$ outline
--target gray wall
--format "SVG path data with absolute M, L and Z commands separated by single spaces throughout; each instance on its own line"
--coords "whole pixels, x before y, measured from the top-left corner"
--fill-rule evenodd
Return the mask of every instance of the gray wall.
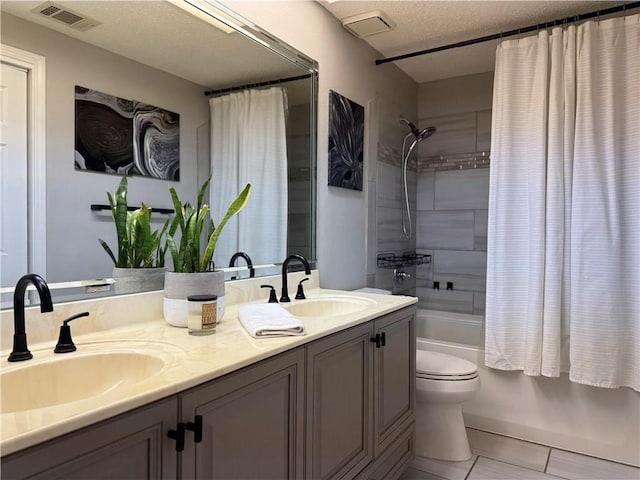
M 486 247 L 489 170 L 478 162 L 477 167 L 467 166 L 463 169 L 440 167 L 434 169 L 427 163 L 428 158 L 490 150 L 491 110 L 493 73 L 486 73 L 420 84 L 418 107 L 421 127 L 432 125 L 437 127 L 437 133 L 420 144 L 420 156 L 417 192 L 417 225 L 416 252 L 433 255 L 431 264 L 418 267 L 416 290 L 422 308 L 473 314 L 484 314 L 486 274 Z M 446 282 L 453 282 L 453 291 L 446 291 Z M 433 281 L 439 282 L 440 290 L 433 289 Z
M 196 129 L 208 121 L 208 105 L 203 93 L 203 87 L 167 74 L 9 15 L 2 14 L 2 42 L 46 57 L 46 87 L 47 281 L 54 282 L 110 276 L 113 264 L 96 239 L 103 238 L 115 249 L 115 230 L 109 213 L 97 214 L 89 210 L 92 203 L 107 204 L 106 192 L 115 190 L 119 181 L 119 176 L 74 170 L 74 85 L 80 85 L 124 98 L 143 101 L 180 114 L 180 155 L 181 179 L 179 183 L 143 178 L 129 178 L 129 204 L 133 205 L 143 201 L 153 207 L 172 207 L 167 186 L 174 185 L 180 196 L 195 201 L 197 177 L 196 165 L 198 153 Z M 160 216 L 155 225 L 161 226 L 165 219 Z

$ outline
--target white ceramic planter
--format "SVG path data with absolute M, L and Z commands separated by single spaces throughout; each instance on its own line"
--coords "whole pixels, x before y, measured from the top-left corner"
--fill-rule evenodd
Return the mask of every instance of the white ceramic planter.
M 225 305 L 225 296 L 224 271 L 192 273 L 179 273 L 167 271 L 165 275 L 165 285 L 163 307 L 163 312 L 165 320 L 171 325 L 178 327 L 187 327 L 187 320 L 188 310 L 187 297 L 193 295 L 201 295 L 210 294 L 217 295 L 217 316 L 219 320 L 223 317 Z

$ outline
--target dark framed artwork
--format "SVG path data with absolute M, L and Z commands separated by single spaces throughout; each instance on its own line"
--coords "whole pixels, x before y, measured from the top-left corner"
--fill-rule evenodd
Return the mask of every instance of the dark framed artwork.
M 329 94 L 329 185 L 361 191 L 363 190 L 363 159 L 364 137 L 364 107 L 335 92 L 330 89 Z
M 80 86 L 75 86 L 75 169 L 121 175 L 135 175 L 167 180 L 179 180 L 180 173 L 179 144 L 179 134 L 180 116 L 176 113 L 138 101 L 125 99 Z

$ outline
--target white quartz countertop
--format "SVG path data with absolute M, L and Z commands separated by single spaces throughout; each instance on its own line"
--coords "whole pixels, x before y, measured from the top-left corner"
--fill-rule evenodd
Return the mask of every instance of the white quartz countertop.
M 73 336 L 78 351 L 62 355 L 53 354 L 54 340 L 29 346 L 34 358 L 24 362 L 11 363 L 7 361 L 8 351 L 3 351 L 0 368 L 5 372 L 20 368 L 26 368 L 42 362 L 53 362 L 65 357 L 87 355 L 97 351 L 154 352 L 161 355 L 166 365 L 153 376 L 124 388 L 120 388 L 92 397 L 68 403 L 12 413 L 1 413 L 0 453 L 6 455 L 172 395 L 325 336 L 357 325 L 416 303 L 415 297 L 370 294 L 314 288 L 306 292 L 308 298 L 346 295 L 364 297 L 374 300 L 376 304 L 359 312 L 322 318 L 302 317 L 306 332 L 304 336 L 252 338 L 238 321 L 238 310 L 243 303 L 227 305 L 225 313 L 214 334 L 206 336 L 189 336 L 187 329 L 171 327 L 160 317 L 124 326 Z M 73 388 L 74 378 L 68 378 L 68 385 L 60 388 Z

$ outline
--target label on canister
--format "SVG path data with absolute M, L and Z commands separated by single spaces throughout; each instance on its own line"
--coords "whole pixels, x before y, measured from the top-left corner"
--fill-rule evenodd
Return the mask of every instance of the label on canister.
M 214 329 L 217 322 L 217 302 L 211 302 L 213 303 L 202 304 L 202 329 L 207 330 Z

